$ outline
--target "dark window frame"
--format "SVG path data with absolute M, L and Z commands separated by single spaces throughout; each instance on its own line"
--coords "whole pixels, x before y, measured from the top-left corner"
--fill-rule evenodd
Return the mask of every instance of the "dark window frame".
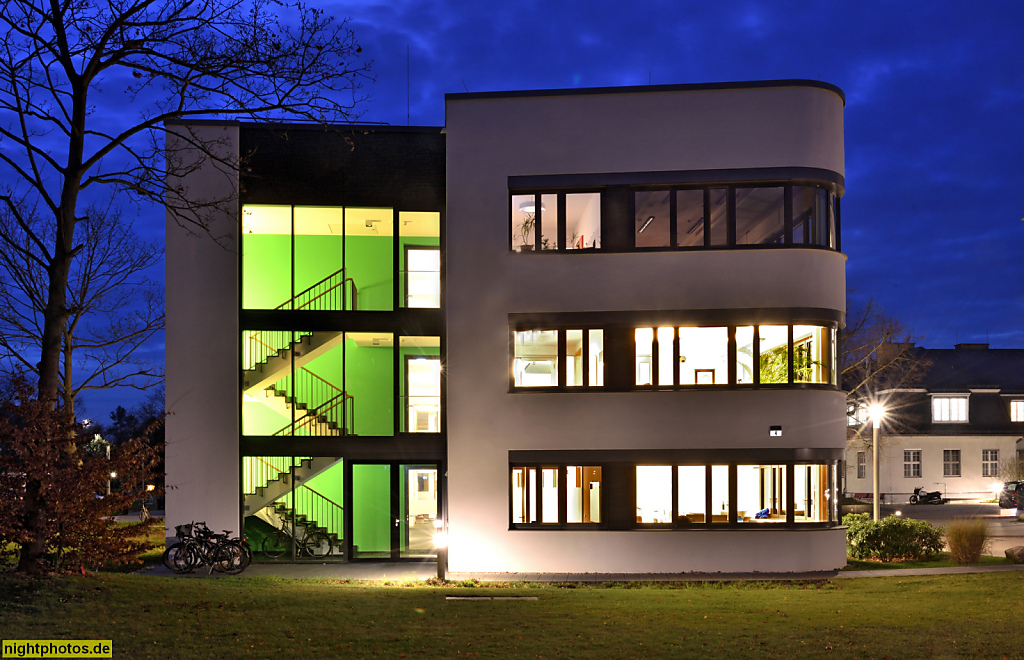
M 510 530 L 529 529 L 533 530 L 544 529 L 598 530 L 609 528 L 604 522 L 598 523 L 589 522 L 571 523 L 567 521 L 568 505 L 568 495 L 565 475 L 567 468 L 579 464 L 564 462 L 555 463 L 549 462 L 536 463 L 518 462 L 509 462 L 508 467 L 508 521 Z M 535 506 L 537 520 L 533 522 L 514 522 L 513 515 L 514 488 L 512 477 L 515 470 L 524 470 L 525 476 L 532 469 L 538 482 L 535 487 L 537 496 Z M 558 520 L 554 522 L 543 522 L 543 473 L 544 469 L 554 469 L 558 479 L 557 491 L 558 503 Z M 603 520 L 607 495 L 603 480 L 605 465 L 599 462 L 589 462 L 585 467 L 598 467 L 602 469 L 602 484 L 599 504 Z M 529 495 L 529 483 L 524 475 L 524 490 Z M 524 520 L 528 517 L 525 510 L 528 504 L 524 504 Z
M 641 185 L 631 186 L 631 216 L 636 224 L 636 193 L 664 191 L 670 194 L 669 246 L 636 247 L 635 243 L 630 251 L 691 251 L 709 249 L 756 249 L 807 248 L 840 251 L 839 237 L 840 233 L 839 197 L 827 184 L 811 181 L 766 181 L 736 183 L 661 185 Z M 752 244 L 738 243 L 736 222 L 737 190 L 754 188 L 781 188 L 783 192 L 783 234 L 781 242 Z M 700 246 L 679 246 L 677 192 L 701 189 L 704 193 L 704 225 L 703 230 L 704 244 Z M 813 200 L 803 241 L 794 243 L 794 218 L 793 191 L 795 187 L 810 188 L 816 190 Z M 726 189 L 726 243 L 714 244 L 711 230 L 711 191 Z M 825 203 L 823 208 L 827 216 L 822 220 L 817 215 L 819 210 L 818 199 L 820 193 L 824 194 Z M 821 233 L 824 224 L 824 241 L 813 239 Z
M 509 347 L 508 354 L 509 392 L 545 392 L 606 391 L 606 385 L 590 385 L 589 347 L 590 347 L 590 330 L 600 330 L 604 331 L 605 327 L 591 324 L 561 324 L 525 325 L 509 325 Z M 553 331 L 557 333 L 558 384 L 551 386 L 521 386 L 515 384 L 515 336 L 517 332 L 532 331 Z M 567 330 L 582 330 L 582 359 L 581 385 L 568 385 L 568 362 L 566 358 Z M 602 383 L 607 383 L 607 359 L 603 363 Z
M 557 254 L 602 252 L 602 247 L 586 247 L 569 249 L 566 243 L 566 194 L 599 194 L 599 205 L 603 199 L 603 188 L 599 187 L 584 188 L 567 190 L 563 189 L 533 189 L 519 190 L 509 189 L 507 206 L 508 250 L 513 253 L 555 253 Z M 542 245 L 544 223 L 551 221 L 544 221 L 545 210 L 535 214 L 535 224 L 533 232 L 534 241 L 528 250 L 517 250 L 513 244 L 513 197 L 534 195 L 534 209 L 542 209 L 541 200 L 544 195 L 557 195 L 555 214 L 557 245 L 552 248 L 538 248 L 538 244 Z

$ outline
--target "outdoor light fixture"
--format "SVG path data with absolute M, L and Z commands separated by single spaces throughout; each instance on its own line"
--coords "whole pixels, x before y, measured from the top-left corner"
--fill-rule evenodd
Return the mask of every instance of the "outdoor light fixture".
M 637 232 L 639 234 L 643 232 L 651 223 L 656 217 L 652 215 L 653 216 L 649 216 Z
M 894 515 L 898 517 L 902 516 L 902 512 L 900 510 L 896 510 Z
M 445 577 L 447 561 L 447 547 L 448 543 L 447 534 L 444 528 L 444 522 L 442 518 L 435 518 L 433 522 L 435 530 L 434 541 L 437 557 L 437 576 L 440 581 L 445 581 Z
M 117 473 L 115 472 L 111 472 L 110 474 L 110 478 L 112 479 L 116 479 L 117 477 Z
M 782 425 L 771 425 L 769 431 L 770 437 L 782 437 Z
M 872 452 L 872 466 L 873 472 L 872 476 L 873 488 L 873 520 L 880 520 L 879 483 L 879 461 L 878 438 L 880 425 L 881 421 L 885 415 L 886 410 L 883 404 L 877 402 L 871 404 L 868 408 L 869 416 L 872 422 L 873 433 Z

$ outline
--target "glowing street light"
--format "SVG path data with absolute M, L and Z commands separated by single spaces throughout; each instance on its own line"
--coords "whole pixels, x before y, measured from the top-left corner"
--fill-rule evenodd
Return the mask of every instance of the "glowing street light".
M 874 403 L 869 406 L 868 412 L 872 422 L 873 434 L 873 519 L 877 521 L 880 517 L 879 471 L 879 460 L 878 437 L 880 424 L 885 415 L 885 407 L 880 403 Z

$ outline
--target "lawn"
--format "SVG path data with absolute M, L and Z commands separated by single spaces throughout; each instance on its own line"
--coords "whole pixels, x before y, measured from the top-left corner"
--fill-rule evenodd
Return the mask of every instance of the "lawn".
M 115 658 L 217 657 L 422 658 L 457 657 L 672 657 L 716 655 L 729 657 L 966 658 L 1024 657 L 1024 638 L 1019 629 L 1019 595 L 1024 589 L 1024 572 L 967 575 L 853 579 L 785 584 L 517 585 L 507 588 L 380 584 L 253 578 L 162 578 L 120 573 L 35 580 L 0 574 L 0 628 L 5 639 L 113 639 Z M 536 596 L 538 600 L 448 601 L 446 595 L 495 596 Z

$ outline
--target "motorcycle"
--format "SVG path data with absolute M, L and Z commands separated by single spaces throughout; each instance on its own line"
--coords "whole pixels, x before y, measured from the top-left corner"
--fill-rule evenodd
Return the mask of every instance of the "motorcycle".
M 913 505 L 922 504 L 935 504 L 937 505 L 946 503 L 948 500 L 943 497 L 941 491 L 933 491 L 929 492 L 924 490 L 923 487 L 915 487 L 914 494 L 910 496 L 909 502 Z

